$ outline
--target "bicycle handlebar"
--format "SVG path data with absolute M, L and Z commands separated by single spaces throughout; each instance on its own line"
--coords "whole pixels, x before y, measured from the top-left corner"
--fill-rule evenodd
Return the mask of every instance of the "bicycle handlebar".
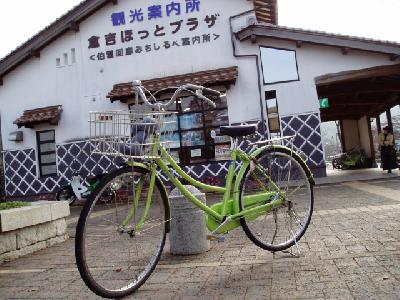
M 157 102 L 156 98 L 147 90 L 142 86 L 140 81 L 134 81 L 133 84 L 134 88 L 138 94 L 138 95 L 144 102 L 148 106 L 157 110 L 161 110 L 169 106 L 176 101 L 177 98 L 182 91 L 188 91 L 195 94 L 199 98 L 205 101 L 209 104 L 214 108 L 216 108 L 216 104 L 210 99 L 203 94 L 205 93 L 208 95 L 216 97 L 220 97 L 220 92 L 212 89 L 197 85 L 191 84 L 185 84 L 177 88 L 177 89 L 171 98 L 167 103 L 161 103 Z M 152 99 L 156 103 L 151 103 L 147 97 L 145 92 L 148 92 Z

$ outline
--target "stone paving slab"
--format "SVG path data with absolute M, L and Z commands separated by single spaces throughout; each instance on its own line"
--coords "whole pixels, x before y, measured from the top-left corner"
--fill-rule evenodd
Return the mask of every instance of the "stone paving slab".
M 390 197 L 377 195 L 374 182 L 363 182 L 363 190 L 348 185 L 322 186 L 315 189 L 315 213 L 308 231 L 300 243 L 302 257 L 296 258 L 287 253 L 271 253 L 258 248 L 249 241 L 240 228 L 229 234 L 226 243 L 213 244 L 209 253 L 187 257 L 176 257 L 169 254 L 167 244 L 159 265 L 153 275 L 139 291 L 128 299 L 325 299 L 400 299 L 400 202 Z M 75 265 L 73 230 L 74 223 L 69 225 L 69 232 L 72 237 L 64 243 L 6 264 L 0 265 L 0 299 L 99 299 L 88 290 L 81 279 Z M 383 183 L 382 187 L 389 189 L 397 182 Z
M 396 191 L 400 191 L 400 180 L 384 180 L 380 181 L 381 180 L 377 181 L 372 181 L 368 183 L 375 186 L 377 186 L 384 187 L 396 190 Z

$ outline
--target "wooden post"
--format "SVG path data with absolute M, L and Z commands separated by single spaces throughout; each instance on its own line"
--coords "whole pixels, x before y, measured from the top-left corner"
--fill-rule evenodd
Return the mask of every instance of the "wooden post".
M 70 30 L 74 31 L 75 32 L 79 32 L 80 28 L 79 27 L 79 23 L 75 21 L 71 21 L 69 25 Z
M 376 119 L 377 129 L 379 135 L 382 131 L 380 119 L 380 115 L 378 115 Z
M 30 54 L 31 56 L 36 58 L 40 58 L 40 51 L 35 49 L 31 49 L 33 50 L 30 50 Z
M 388 109 L 387 108 L 386 113 L 388 124 L 388 126 L 391 128 L 393 128 L 392 118 L 390 109 Z
M 375 147 L 374 142 L 374 138 L 372 134 L 371 122 L 371 118 L 369 117 L 367 117 L 368 127 L 370 142 L 370 146 L 371 156 L 372 166 L 370 167 L 377 167 L 376 158 Z
M 345 138 L 344 131 L 343 120 L 340 120 L 340 130 L 341 138 L 342 152 L 345 153 L 346 151 Z
M 392 129 L 393 133 L 393 140 L 394 144 L 396 142 L 394 129 L 393 126 L 392 117 L 390 109 L 389 108 L 386 112 L 387 117 L 388 121 L 388 124 L 391 129 Z
M 346 47 L 345 47 L 341 49 L 343 55 L 347 55 L 350 51 L 350 48 Z

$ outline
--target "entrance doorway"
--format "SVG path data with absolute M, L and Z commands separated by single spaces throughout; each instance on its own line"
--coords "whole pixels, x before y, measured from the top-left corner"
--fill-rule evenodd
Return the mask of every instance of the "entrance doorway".
M 378 165 L 380 161 L 378 142 L 378 135 L 384 126 L 388 125 L 392 127 L 395 135 L 396 145 L 398 145 L 400 140 L 400 64 L 381 66 L 359 70 L 342 72 L 334 74 L 329 74 L 316 78 L 316 84 L 321 106 L 321 121 L 324 123 L 335 122 L 340 139 L 340 145 L 343 153 L 351 151 L 358 148 L 368 160 L 368 167 L 373 167 Z

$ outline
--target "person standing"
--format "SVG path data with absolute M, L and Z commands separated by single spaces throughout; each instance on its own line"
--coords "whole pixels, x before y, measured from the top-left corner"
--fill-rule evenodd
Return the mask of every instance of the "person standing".
M 394 137 L 392 129 L 388 126 L 387 126 L 383 128 L 383 132 L 380 133 L 379 138 L 379 142 L 381 154 L 381 159 L 382 163 L 381 166 L 383 170 L 387 170 L 389 174 L 390 173 L 392 172 L 392 169 L 396 169 L 398 167 L 397 165 L 397 161 L 396 152 L 394 146 Z

